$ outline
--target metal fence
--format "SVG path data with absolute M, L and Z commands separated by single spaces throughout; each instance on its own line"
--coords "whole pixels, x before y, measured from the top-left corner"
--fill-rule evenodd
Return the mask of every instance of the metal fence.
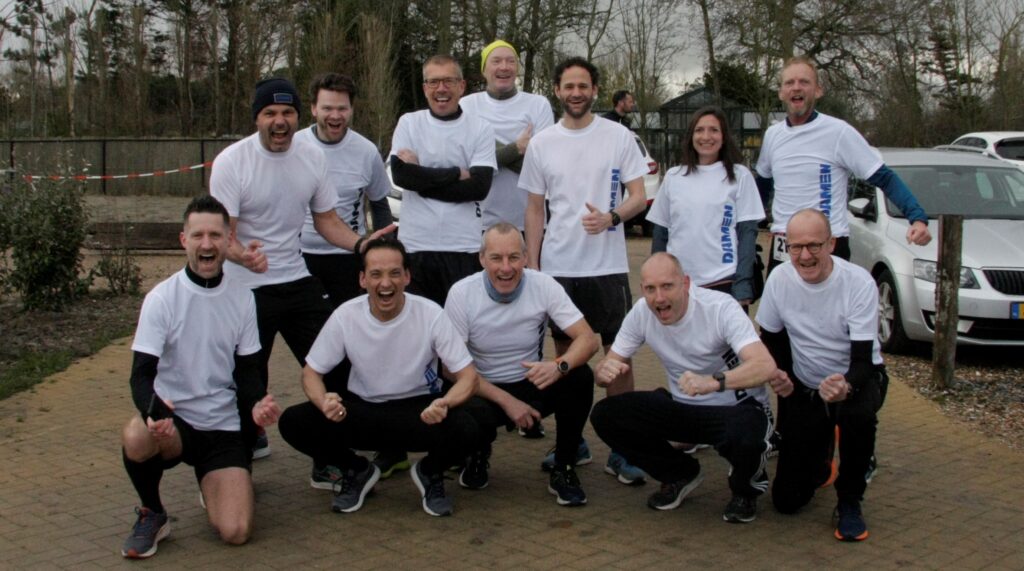
M 11 182 L 17 177 L 77 177 L 85 184 L 87 194 L 122 196 L 191 196 L 205 192 L 208 188 L 209 168 L 184 169 L 173 174 L 167 171 L 209 163 L 215 156 L 240 137 L 221 138 L 49 139 L 24 139 L 0 140 L 0 171 L 6 170 Z

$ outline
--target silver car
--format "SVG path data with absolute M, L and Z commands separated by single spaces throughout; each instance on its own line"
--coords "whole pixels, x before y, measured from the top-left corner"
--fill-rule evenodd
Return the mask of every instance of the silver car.
M 909 245 L 905 238 L 909 223 L 879 189 L 863 181 L 851 182 L 849 203 L 852 261 L 870 271 L 878 284 L 880 299 L 879 337 L 884 351 L 897 352 L 907 349 L 911 341 L 931 341 L 934 333 L 939 214 L 960 214 L 964 216 L 959 304 L 958 343 L 977 345 L 1024 345 L 1024 173 L 1008 163 L 972 154 L 938 150 L 881 149 L 884 162 L 904 180 L 928 214 L 933 241 L 926 246 Z

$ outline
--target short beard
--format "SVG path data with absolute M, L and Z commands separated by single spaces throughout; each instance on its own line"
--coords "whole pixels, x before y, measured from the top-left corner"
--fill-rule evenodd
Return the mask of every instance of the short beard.
M 562 106 L 565 114 L 574 119 L 580 119 L 587 115 L 591 111 L 593 104 L 593 100 L 591 97 L 586 105 L 584 105 L 578 113 L 574 113 L 570 110 L 570 106 L 564 101 L 562 102 Z

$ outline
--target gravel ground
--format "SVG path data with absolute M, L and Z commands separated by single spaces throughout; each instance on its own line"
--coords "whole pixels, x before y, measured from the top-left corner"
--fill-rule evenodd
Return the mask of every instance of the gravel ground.
M 1024 352 L 1019 348 L 958 347 L 954 386 L 946 389 L 937 388 L 931 383 L 932 367 L 930 346 L 921 346 L 909 355 L 883 355 L 890 375 L 916 389 L 919 393 L 936 402 L 947 416 L 976 427 L 980 432 L 996 438 L 1015 450 L 1024 450 Z

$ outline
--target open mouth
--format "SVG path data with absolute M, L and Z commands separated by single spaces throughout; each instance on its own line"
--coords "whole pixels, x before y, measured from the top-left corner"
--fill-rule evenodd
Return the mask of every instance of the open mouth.
M 389 289 L 385 290 L 381 289 L 377 291 L 377 296 L 379 300 L 383 303 L 389 303 L 394 300 L 396 292 L 394 289 Z
M 670 318 L 672 306 L 669 304 L 665 304 L 661 305 L 656 305 L 655 310 L 656 316 L 660 319 L 658 320 L 664 321 Z

